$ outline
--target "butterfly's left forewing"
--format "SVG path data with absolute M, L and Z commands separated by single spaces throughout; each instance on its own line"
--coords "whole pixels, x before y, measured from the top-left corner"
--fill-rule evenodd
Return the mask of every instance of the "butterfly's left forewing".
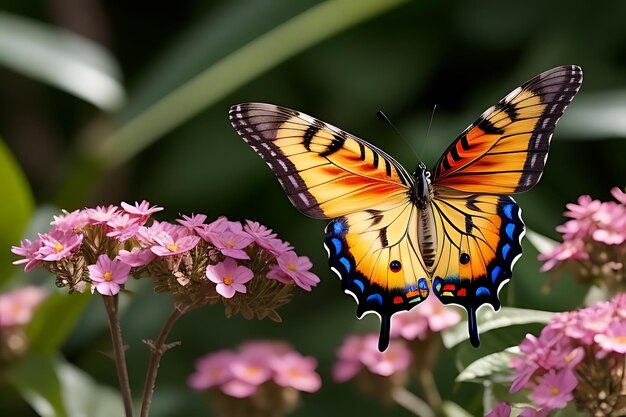
M 258 103 L 244 103 L 232 107 L 229 114 L 232 125 L 242 137 L 270 166 L 293 205 L 304 214 L 316 218 L 332 218 L 367 209 L 379 203 L 382 196 L 390 198 L 406 196 L 412 180 L 409 174 L 392 158 L 372 145 L 340 129 L 300 112 L 270 104 Z

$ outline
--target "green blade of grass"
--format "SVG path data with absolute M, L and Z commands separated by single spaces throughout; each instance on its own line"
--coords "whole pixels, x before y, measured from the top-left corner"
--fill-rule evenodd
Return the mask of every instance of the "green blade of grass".
M 154 142 L 160 137 L 241 86 L 300 52 L 344 30 L 406 2 L 406 0 L 390 0 L 383 2 L 376 0 L 335 0 L 321 3 L 278 26 L 222 59 L 170 93 L 101 142 L 94 150 L 96 156 L 104 165 L 104 169 L 111 169 L 125 162 Z

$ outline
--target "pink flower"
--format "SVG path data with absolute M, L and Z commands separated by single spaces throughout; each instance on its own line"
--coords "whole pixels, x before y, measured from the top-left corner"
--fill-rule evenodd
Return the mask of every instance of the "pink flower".
M 117 259 L 128 265 L 132 267 L 141 267 L 147 265 L 155 259 L 157 255 L 153 251 L 136 246 L 137 247 L 133 247 L 131 251 L 125 250 L 121 250 L 118 252 Z
M 88 265 L 89 277 L 92 283 L 92 293 L 97 290 L 100 294 L 109 296 L 116 295 L 120 290 L 120 286 L 126 283 L 128 279 L 131 267 L 118 259 L 112 260 L 105 254 L 99 256 L 96 265 Z
M 350 335 L 344 341 L 337 352 L 338 359 L 333 366 L 332 372 L 333 378 L 336 382 L 344 382 L 352 378 L 358 374 L 364 366 L 360 359 L 361 355 L 365 352 L 366 347 L 362 336 Z
M 317 361 L 311 357 L 305 357 L 296 352 L 292 352 L 284 355 L 271 358 L 269 362 L 271 367 L 275 371 L 274 380 L 279 386 L 286 387 L 292 387 L 298 390 L 306 392 L 315 392 L 319 390 L 321 386 L 321 377 L 314 371 L 317 366 Z
M 421 313 L 421 308 L 413 308 L 412 310 L 401 312 L 394 315 L 391 324 L 390 336 L 394 338 L 401 337 L 407 340 L 414 340 L 417 338 L 424 340 L 428 334 L 428 318 Z
M 551 410 L 550 408 L 544 408 L 537 410 L 533 408 L 525 408 L 519 415 L 518 417 L 547 417 Z
M 605 353 L 601 357 L 606 355 L 606 353 L 614 352 L 622 355 L 626 354 L 626 321 L 619 320 L 621 321 L 614 321 L 608 328 L 605 333 L 600 333 L 595 335 L 594 340 L 602 350 L 600 353 Z
M 583 195 L 578 198 L 577 204 L 571 203 L 566 204 L 566 208 L 570 209 L 563 214 L 568 217 L 575 219 L 581 219 L 592 216 L 600 207 L 602 203 L 598 200 L 594 200 L 588 195 Z
M 277 235 L 270 229 L 259 223 L 254 221 L 246 220 L 246 224 L 243 226 L 243 230 L 251 236 L 253 237 L 255 243 L 260 247 L 267 250 L 271 250 Z
M 227 382 L 232 378 L 232 374 L 230 370 L 230 364 L 236 359 L 236 354 L 229 350 L 223 350 L 205 356 L 197 360 L 195 364 L 196 372 L 191 375 L 188 380 L 188 385 L 195 390 L 204 390 Z
M 153 213 L 158 212 L 163 210 L 163 207 L 153 206 L 151 207 L 149 201 L 144 200 L 140 203 L 135 202 L 134 206 L 124 202 L 121 203 L 122 208 L 132 217 L 138 218 L 140 223 L 144 223 Z
M 183 226 L 189 230 L 196 232 L 204 230 L 204 223 L 207 218 L 207 216 L 203 214 L 198 214 L 194 216 L 193 213 L 191 217 L 185 215 L 181 215 L 183 219 L 177 219 L 176 221 Z
M 241 259 L 246 260 L 251 258 L 248 255 L 243 249 L 249 246 L 253 241 L 253 237 L 242 230 L 240 231 L 233 231 L 229 229 L 219 233 L 213 232 L 208 233 L 209 242 L 213 244 L 225 256 L 237 259 Z M 205 238 L 206 234 L 202 237 Z
M 118 211 L 117 215 L 108 220 L 106 224 L 111 230 L 106 233 L 107 237 L 115 238 L 120 241 L 125 241 L 134 236 L 138 232 L 139 226 L 137 219 L 132 217 L 125 213 L 119 213 Z
M 269 270 L 267 274 L 267 278 L 271 280 L 275 280 L 285 285 L 294 284 L 293 279 L 283 271 L 281 267 L 277 264 L 271 264 Z
M 511 406 L 503 402 L 499 402 L 496 406 L 492 411 L 485 415 L 485 417 L 509 417 L 511 412 Z
M 91 224 L 106 224 L 113 219 L 118 215 L 118 207 L 114 205 L 110 205 L 108 206 L 98 206 L 94 209 L 89 209 L 85 210 L 87 215 L 89 219 Z
M 31 270 L 40 265 L 42 261 L 38 256 L 38 252 L 41 247 L 43 243 L 38 239 L 32 242 L 27 239 L 23 239 L 19 247 L 17 246 L 12 246 L 11 251 L 15 254 L 23 257 L 24 258 L 13 262 L 14 265 L 22 264 L 25 263 L 24 269 L 25 273 Z
M 588 259 L 589 255 L 584 248 L 584 242 L 581 240 L 566 240 L 561 244 L 556 246 L 550 251 L 539 254 L 538 258 L 539 260 L 548 261 L 539 269 L 543 272 L 550 270 L 559 264 L 567 260 L 579 260 Z
M 167 233 L 164 232 L 154 237 L 154 241 L 158 244 L 149 249 L 158 256 L 164 257 L 183 253 L 193 248 L 198 244 L 200 237 L 198 236 L 190 236 L 174 237 Z
M 621 204 L 626 205 L 626 194 L 623 190 L 618 187 L 614 187 L 611 189 L 611 193 L 615 199 L 621 203 Z
M 558 372 L 551 370 L 547 373 L 539 378 L 539 383 L 530 395 L 530 397 L 538 406 L 553 409 L 557 409 L 564 408 L 568 402 L 573 401 L 573 391 L 579 383 L 571 369 L 566 368 Z
M 46 295 L 41 288 L 33 286 L 23 287 L 0 295 L 0 327 L 22 326 L 28 323 L 31 319 L 35 308 L 45 299 Z
M 369 334 L 364 338 L 365 349 L 359 358 L 371 373 L 383 376 L 389 376 L 400 371 L 406 370 L 409 366 L 411 362 L 412 356 L 410 351 L 402 341 L 396 340 L 391 341 L 388 348 L 383 352 L 378 351 L 378 335 L 374 334 Z
M 312 287 L 317 285 L 321 279 L 308 270 L 313 266 L 308 257 L 304 256 L 299 257 L 295 252 L 292 251 L 281 254 L 277 259 L 278 264 L 283 273 L 290 277 L 298 286 L 308 291 L 311 291 Z M 270 277 L 268 273 L 268 277 L 278 279 L 274 276 Z
M 445 306 L 434 297 L 429 297 L 416 308 L 395 315 L 392 321 L 391 332 L 392 337 L 401 336 L 407 340 L 424 339 L 428 336 L 429 332 L 437 333 L 455 325 L 460 322 L 461 317 L 457 310 L 451 307 Z
M 278 257 L 288 252 L 293 251 L 294 247 L 288 242 L 276 238 L 274 239 L 270 239 L 267 243 L 269 247 L 267 248 L 274 256 Z
M 84 227 L 89 223 L 89 218 L 87 212 L 84 210 L 77 210 L 70 212 L 62 209 L 62 215 L 58 216 L 53 216 L 54 220 L 50 224 L 55 227 L 55 229 L 63 231 L 75 231 Z
M 233 379 L 221 385 L 221 390 L 226 394 L 236 398 L 246 398 L 252 396 L 257 390 L 257 386 L 237 379 Z
M 272 378 L 272 372 L 267 362 L 267 358 L 263 358 L 263 360 L 259 360 L 259 358 L 253 357 L 247 357 L 246 355 L 240 354 L 237 358 L 230 363 L 229 368 L 234 378 L 235 378 L 244 383 L 258 386 Z
M 246 293 L 247 290 L 244 284 L 250 281 L 254 276 L 253 272 L 248 268 L 244 266 L 238 266 L 235 260 L 231 258 L 226 258 L 224 261 L 215 265 L 208 265 L 206 269 L 206 275 L 209 280 L 217 284 L 216 289 L 219 294 L 226 298 L 232 298 L 236 292 Z
M 82 242 L 83 236 L 82 234 L 77 234 L 71 231 L 64 231 L 56 229 L 47 234 L 39 234 L 39 239 L 41 242 L 41 246 L 37 252 L 36 258 L 46 261 L 57 261 L 71 255 L 78 250 Z

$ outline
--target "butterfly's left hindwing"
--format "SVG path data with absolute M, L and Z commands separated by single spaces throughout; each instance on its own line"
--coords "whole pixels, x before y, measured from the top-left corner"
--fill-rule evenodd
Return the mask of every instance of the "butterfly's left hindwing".
M 357 316 L 361 317 L 368 312 L 375 312 L 381 317 L 379 349 L 384 350 L 389 343 L 390 321 L 392 315 L 400 311 L 408 310 L 422 302 L 430 294 L 430 280 L 419 251 L 417 239 L 419 210 L 407 198 L 397 199 L 392 198 L 368 210 L 340 217 L 331 221 L 326 228 L 325 246 L 328 252 L 330 268 L 341 277 L 344 291 L 354 296 L 358 304 Z

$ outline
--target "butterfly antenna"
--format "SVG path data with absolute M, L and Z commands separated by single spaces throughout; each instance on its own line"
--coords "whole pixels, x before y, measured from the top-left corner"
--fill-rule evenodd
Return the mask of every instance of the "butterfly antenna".
M 377 113 L 377 117 L 381 120 L 382 120 L 389 124 L 396 132 L 400 137 L 409 147 L 416 156 L 417 158 L 421 160 L 421 158 L 414 147 L 401 133 L 386 115 L 382 111 L 378 111 Z
M 437 105 L 435 104 L 432 111 L 431 116 L 428 127 L 426 137 L 427 138 L 423 141 L 422 146 L 421 152 L 423 152 L 426 144 L 428 142 L 431 129 L 434 118 L 435 110 L 436 112 Z

